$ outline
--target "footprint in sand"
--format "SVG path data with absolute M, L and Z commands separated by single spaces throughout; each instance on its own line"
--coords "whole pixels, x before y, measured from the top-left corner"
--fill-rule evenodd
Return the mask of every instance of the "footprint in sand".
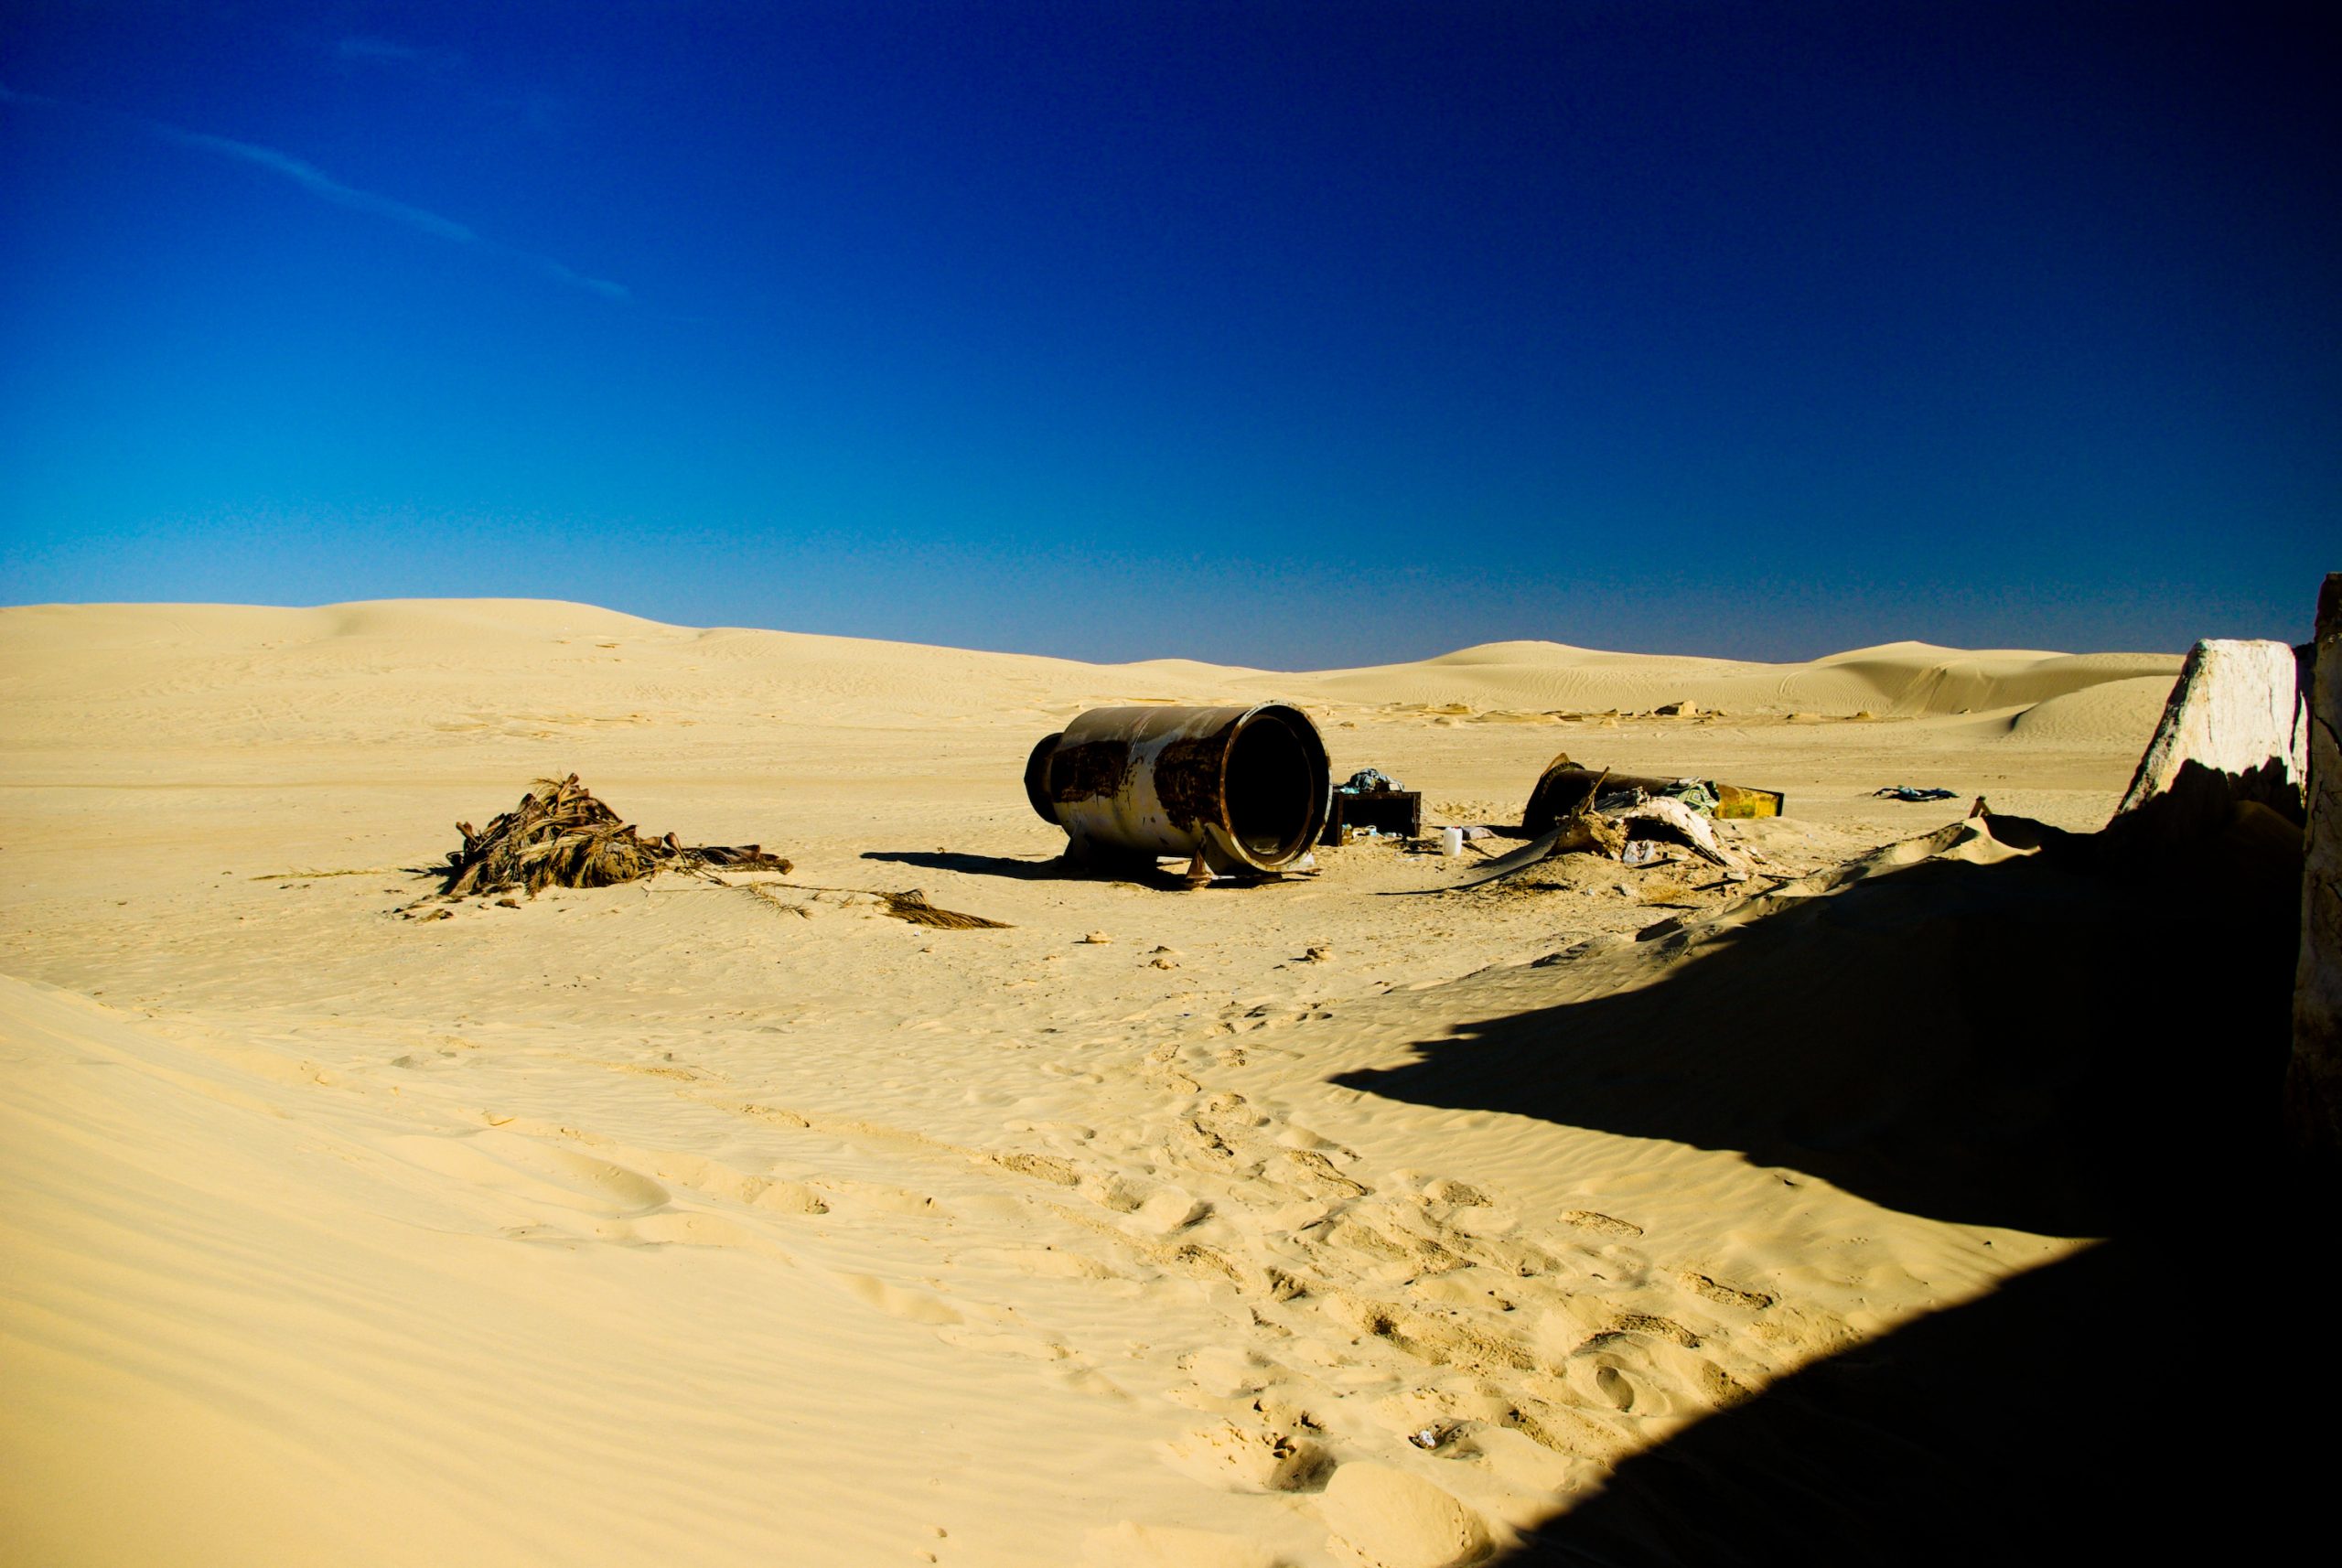
M 954 1263 L 990 1264 L 1035 1278 L 1092 1281 L 1118 1280 L 1124 1277 L 1101 1260 L 1052 1245 L 974 1248 L 952 1258 Z
M 572 1150 L 552 1146 L 524 1135 L 491 1129 L 452 1136 L 405 1134 L 385 1140 L 383 1147 L 413 1165 L 530 1204 L 611 1218 L 646 1213 L 668 1204 L 671 1195 L 660 1183 L 627 1167 Z
M 639 1245 L 675 1245 L 736 1248 L 789 1261 L 788 1254 L 756 1232 L 719 1215 L 688 1210 L 669 1210 L 634 1218 L 605 1221 L 596 1227 L 596 1239 Z
M 848 1295 L 887 1315 L 909 1322 L 940 1327 L 962 1325 L 966 1319 L 959 1310 L 933 1294 L 890 1283 L 871 1275 L 836 1271 L 828 1276 Z
M 1133 1229 L 1154 1237 L 1167 1236 L 1199 1221 L 1210 1212 L 1210 1205 L 1176 1187 L 1153 1187 L 1111 1172 L 1081 1182 L 1078 1189 L 1082 1196 L 1108 1210 L 1127 1217 Z
M 1724 1284 L 1705 1273 L 1686 1271 L 1680 1278 L 1686 1287 L 1712 1303 L 1753 1311 L 1761 1311 L 1775 1305 L 1776 1297 L 1767 1293 L 1741 1290 Z
M 839 1177 L 819 1177 L 808 1186 L 817 1191 L 817 1200 L 825 1200 L 829 1206 L 854 1211 L 929 1219 L 948 1218 L 947 1211 L 929 1195 L 886 1184 L 856 1181 Z
M 1047 1362 L 1072 1359 L 1073 1353 L 1065 1346 L 1037 1335 L 964 1326 L 947 1326 L 939 1330 L 938 1338 L 956 1348 Z
M 1014 1151 L 990 1155 L 988 1158 L 1004 1169 L 1056 1186 L 1075 1187 L 1081 1181 L 1080 1174 L 1069 1161 L 1057 1156 L 1028 1152 Z
M 1214 1399 L 1250 1398 L 1265 1388 L 1273 1374 L 1272 1364 L 1252 1351 L 1219 1345 L 1181 1356 L 1176 1364 L 1200 1392 Z
M 1614 1408 L 1623 1412 L 1632 1410 L 1635 1401 L 1635 1390 L 1631 1380 L 1615 1365 L 1605 1365 L 1597 1368 L 1594 1375 L 1595 1390 Z
M 1226 1422 L 1190 1432 L 1161 1446 L 1162 1456 L 1172 1467 L 1210 1487 L 1239 1493 L 1294 1492 L 1307 1489 L 1328 1466 L 1328 1455 L 1319 1444 L 1299 1434 Z
M 741 1172 L 705 1157 L 679 1151 L 655 1155 L 649 1162 L 658 1177 L 710 1196 L 776 1213 L 819 1216 L 828 1211 L 828 1206 L 812 1187 L 802 1182 Z
M 1560 1217 L 1563 1221 L 1574 1227 L 1604 1235 L 1621 1239 L 1638 1238 L 1644 1233 L 1640 1226 L 1592 1210 L 1578 1209 L 1564 1212 Z
M 1701 1342 L 1679 1325 L 1643 1315 L 1621 1315 L 1620 1326 L 1593 1335 L 1574 1351 L 1563 1371 L 1568 1382 L 1601 1405 L 1638 1419 L 1690 1412 L 1733 1402 L 1746 1392 L 1726 1372 L 1692 1348 Z

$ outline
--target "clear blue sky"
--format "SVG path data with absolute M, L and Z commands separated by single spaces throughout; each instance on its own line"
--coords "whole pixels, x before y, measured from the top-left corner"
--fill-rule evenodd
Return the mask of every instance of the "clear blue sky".
M 0 8 L 0 601 L 189 599 L 274 603 L 467 594 L 575 597 L 682 623 L 757 625 L 1112 659 L 1177 654 L 1291 668 L 1380 660 L 1510 637 L 1647 650 L 1794 659 L 1901 636 L 1967 645 L 2176 650 L 2198 635 L 2304 637 L 2319 575 L 2342 562 L 2342 75 L 2322 6 L 1811 3 L 915 3 L 131 5 L 86 0 Z

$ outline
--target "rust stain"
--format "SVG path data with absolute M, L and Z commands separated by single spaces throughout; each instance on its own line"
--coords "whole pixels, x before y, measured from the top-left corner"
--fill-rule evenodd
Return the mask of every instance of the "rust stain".
M 1060 745 L 1048 764 L 1048 794 L 1053 802 L 1067 803 L 1115 795 L 1119 791 L 1127 774 L 1131 759 L 1129 743 L 1123 739 Z
M 1172 824 L 1189 831 L 1201 824 L 1225 821 L 1222 761 L 1228 748 L 1232 722 L 1204 736 L 1182 736 L 1167 743 L 1155 759 L 1153 773 L 1156 792 Z

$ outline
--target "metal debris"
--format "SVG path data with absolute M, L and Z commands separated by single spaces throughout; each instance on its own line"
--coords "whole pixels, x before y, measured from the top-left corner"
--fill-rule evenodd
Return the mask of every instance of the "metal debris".
M 1090 710 L 1036 746 L 1027 761 L 1024 784 L 1036 813 L 1068 832 L 1068 854 L 1075 859 L 1143 861 L 1176 854 L 1209 875 L 1277 875 L 1303 862 L 1327 819 L 1330 775 L 1323 739 L 1306 714 L 1293 705 L 1271 703 L 1246 707 L 1124 707 Z
M 1386 834 L 1412 838 L 1422 832 L 1422 792 L 1406 790 L 1398 781 L 1376 768 L 1360 769 L 1333 791 L 1322 842 L 1338 847 L 1356 833 Z
M 1533 834 L 1544 832 L 1591 799 L 1603 781 L 1609 786 L 1596 808 L 1606 811 L 1635 803 L 1638 797 L 1679 799 L 1696 810 L 1719 818 L 1778 817 L 1785 809 L 1785 796 L 1780 792 L 1695 779 L 1620 775 L 1582 767 L 1562 753 L 1541 774 L 1523 815 L 1521 831 Z M 1614 801 L 1621 794 L 1630 798 Z

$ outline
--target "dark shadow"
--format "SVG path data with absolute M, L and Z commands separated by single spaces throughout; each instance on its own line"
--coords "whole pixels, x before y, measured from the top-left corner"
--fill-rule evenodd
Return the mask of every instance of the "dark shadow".
M 1029 881 L 1056 880 L 1073 875 L 1061 856 L 1035 860 L 959 853 L 903 851 L 899 852 L 864 852 L 862 859 L 913 865 L 927 869 Z
M 2300 900 L 2300 833 L 2272 813 L 2244 806 L 2210 837 L 2174 848 L 2045 832 L 2040 854 L 1994 865 L 1938 860 L 1877 876 L 1707 940 L 1655 984 L 1617 993 L 1648 947 L 1553 966 L 1555 990 L 1585 999 L 1476 1023 L 1399 1069 L 1339 1075 L 1347 1087 L 1428 1104 L 1499 1110 L 1578 1126 L 1741 1152 L 1753 1163 L 1817 1176 L 1886 1207 L 1945 1220 L 2111 1240 L 1795 1373 L 1619 1465 L 1602 1490 L 1542 1528 L 1511 1562 L 1540 1564 L 1962 1563 L 2101 1556 L 2133 1531 L 2201 1529 L 2224 1556 L 2264 1556 L 2315 1496 L 2305 1465 L 2325 1451 L 2271 1417 L 2293 1398 L 2294 1353 L 2268 1343 L 2298 1321 L 2302 1239 L 2331 1228 L 2287 1214 L 2277 1127 Z M 2235 1284 L 2173 1274 L 2208 1262 Z
M 1736 1565 L 2101 1562 L 2134 1537 L 2197 1543 L 2208 1561 L 2269 1558 L 2306 1517 L 2320 1442 L 2288 1432 L 2261 1404 L 2282 1405 L 2288 1358 L 2272 1347 L 2252 1354 L 2261 1314 L 2245 1305 L 2176 1323 L 2172 1257 L 2147 1240 L 2118 1240 L 2012 1279 L 1971 1305 L 1935 1314 L 1803 1369 L 1618 1466 L 1603 1490 L 1535 1532 L 1508 1567 L 1599 1564 L 1733 1568 Z M 2223 1237 L 2240 1245 L 2262 1238 L 2270 1215 L 2235 1212 Z M 2185 1282 L 2180 1299 L 2201 1311 L 2203 1282 Z
M 1556 992 L 1586 998 L 1466 1025 L 1403 1067 L 1339 1075 L 1341 1085 L 1420 1104 L 1504 1111 L 1561 1123 L 1744 1153 L 1753 1164 L 1810 1173 L 1887 1207 L 1939 1219 L 2070 1236 L 2110 1236 L 2157 1213 L 2201 1165 L 2273 1142 L 2289 1031 L 2301 868 L 2298 831 L 2258 812 L 2242 828 L 2196 846 L 2108 867 L 2094 840 L 2058 834 L 2036 855 L 1990 865 L 1941 859 L 1886 874 L 1707 940 L 1660 983 L 1620 993 L 1600 953 L 1555 972 Z M 2233 1145 L 2174 1152 L 2175 1127 Z
M 865 852 L 860 858 L 936 870 L 1031 881 L 1070 880 L 1112 883 L 1165 891 L 1185 890 L 1184 865 L 1176 860 L 1166 862 L 1142 854 L 1113 855 L 1096 852 L 1088 861 L 1076 863 L 1062 855 L 1040 861 L 946 852 Z M 1282 880 L 1275 873 L 1254 875 L 1219 875 L 1210 885 L 1211 891 L 1223 891 Z

